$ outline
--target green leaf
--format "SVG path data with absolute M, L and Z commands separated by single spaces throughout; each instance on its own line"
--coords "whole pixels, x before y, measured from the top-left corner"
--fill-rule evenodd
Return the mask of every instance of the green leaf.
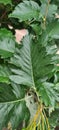
M 0 0 L 0 3 L 2 3 L 6 5 L 7 4 L 12 4 L 12 1 L 10 0 Z
M 10 85 L 4 84 L 0 84 L 0 128 L 1 130 L 5 127 L 7 127 L 9 122 L 11 123 L 11 126 L 13 130 L 17 128 L 22 121 L 28 121 L 29 117 L 30 113 L 29 115 L 29 111 L 27 107 L 26 108 L 25 97 L 25 92 L 23 87 L 22 89 L 22 86 L 14 84 Z
M 42 4 L 44 3 L 48 3 L 48 0 L 40 0 Z
M 31 26 L 36 35 L 41 35 L 42 34 L 42 30 L 41 26 L 38 25 L 40 24 L 32 24 L 29 26 Z M 38 29 L 38 27 L 39 27 L 39 28 Z
M 55 38 L 55 39 L 59 39 L 59 22 L 55 21 L 56 22 L 51 22 L 53 23 L 49 24 L 49 26 L 47 26 L 47 29 L 46 34 L 48 34 L 48 37 Z M 47 36 L 46 35 L 46 37 L 47 37 Z
M 55 21 L 50 23 L 46 26 L 46 30 L 44 30 L 40 38 L 40 43 L 44 45 L 46 45 L 49 39 L 49 38 L 54 39 L 59 39 L 59 22 Z
M 50 38 L 51 36 L 52 40 L 54 38 L 55 39 L 59 39 L 59 22 L 52 22 L 47 29 L 47 32 Z
M 20 50 L 20 52 L 18 48 L 16 51 L 17 51 L 15 55 L 13 56 L 15 57 L 12 57 L 10 62 L 20 68 L 16 69 L 13 68 L 11 69 L 14 74 L 15 72 L 15 75 L 11 76 L 10 75 L 11 80 L 19 84 L 23 84 L 24 82 L 24 85 L 29 85 L 34 87 L 35 86 L 34 82 L 35 78 L 42 78 L 49 75 L 49 73 L 51 73 L 52 72 L 54 67 L 53 68 L 54 61 L 56 64 L 56 62 L 58 58 L 57 54 L 56 56 L 56 60 L 55 58 L 55 54 L 57 50 L 56 51 L 56 47 L 47 49 L 46 48 L 41 46 L 40 43 L 36 42 L 38 43 L 34 43 L 34 42 L 30 36 L 28 34 L 23 40 L 23 42 L 22 40 L 23 45 Z M 50 54 L 49 52 L 50 49 Z M 51 53 L 54 52 L 53 54 Z
M 44 77 L 45 78 L 49 79 L 54 72 L 54 64 L 56 64 L 58 60 L 58 56 L 54 53 L 56 53 L 55 48 L 56 50 L 55 46 L 53 49 L 52 47 L 52 51 L 50 48 L 51 55 L 49 52 L 49 50 L 44 47 L 43 47 L 37 42 L 38 43 L 34 43 L 34 42 L 31 37 L 32 36 L 27 35 L 27 37 L 26 35 L 22 42 L 23 45 L 19 51 L 19 48 L 16 49 L 16 54 L 11 58 L 10 63 L 11 64 L 15 65 L 13 66 L 15 67 L 11 68 L 11 70 L 13 74 L 9 76 L 10 80 L 14 82 L 14 83 L 26 85 L 25 87 L 27 86 L 33 88 L 35 91 L 37 87 L 37 81 L 43 81 Z M 51 104 L 49 100 L 48 104 Z M 17 69 L 16 67 L 17 65 Z M 43 89 L 44 91 L 44 88 Z M 48 90 L 47 91 L 48 93 Z
M 51 20 L 52 17 L 56 17 L 54 15 L 56 14 L 57 10 L 57 6 L 53 4 L 50 4 L 48 8 L 48 11 L 47 18 Z M 41 5 L 40 13 L 41 13 L 43 17 L 45 17 L 47 9 L 47 3 L 46 5 L 45 3 Z
M 55 85 L 51 83 L 45 82 L 43 83 L 39 83 L 39 87 L 38 90 L 39 88 L 39 93 L 41 96 L 42 101 L 43 101 L 46 106 L 50 105 L 51 106 L 55 106 L 55 101 L 59 101 L 59 92 L 57 91 L 56 90 Z
M 13 13 L 8 16 L 11 17 L 17 18 L 21 21 L 30 20 L 33 18 L 38 19 L 39 15 L 40 8 L 38 4 L 37 3 L 33 1 L 28 1 L 26 0 L 16 6 L 14 11 L 12 12 Z
M 59 108 L 56 108 L 51 114 L 49 118 L 50 126 L 51 126 L 51 130 L 53 130 L 57 127 L 55 126 L 59 126 Z
M 4 28 L 2 29 L 0 29 L 0 54 L 3 58 L 7 58 L 12 56 L 14 54 L 15 50 L 15 41 L 14 37 L 11 32 Z
M 0 82 L 9 83 L 9 72 L 8 68 L 4 65 L 0 65 Z

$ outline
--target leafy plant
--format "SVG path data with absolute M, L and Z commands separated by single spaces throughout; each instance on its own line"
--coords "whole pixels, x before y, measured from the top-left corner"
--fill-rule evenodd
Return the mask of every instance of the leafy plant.
M 59 73 L 59 66 L 58 68 L 59 60 L 59 54 L 57 53 L 58 49 L 57 43 L 59 38 L 59 21 L 55 16 L 57 12 L 58 14 L 58 4 L 49 0 L 39 0 L 41 1 L 33 0 L 17 1 L 17 6 L 15 1 L 8 0 L 2 1 L 0 1 L 0 5 L 2 10 L 2 13 L 0 23 L 0 130 L 8 129 L 9 130 L 50 130 L 54 130 L 56 126 L 59 126 L 59 114 L 58 116 L 59 108 L 59 77 L 58 79 Z M 27 33 L 26 35 L 19 44 L 16 42 L 15 33 L 15 29 L 18 28 L 16 29 L 23 28 L 27 29 Z M 11 30 L 10 26 L 11 24 L 12 28 Z

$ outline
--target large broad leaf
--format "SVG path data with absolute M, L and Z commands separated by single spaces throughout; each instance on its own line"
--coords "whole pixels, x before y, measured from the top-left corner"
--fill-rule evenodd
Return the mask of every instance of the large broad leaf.
M 0 130 L 1 130 L 6 127 L 9 125 L 7 124 L 11 124 L 11 126 L 13 130 L 17 128 L 18 126 L 21 127 L 20 123 L 23 121 L 28 121 L 29 117 L 29 114 L 30 116 L 27 106 L 26 108 L 25 97 L 25 92 L 23 87 L 22 89 L 22 86 L 14 84 L 8 86 L 7 84 L 0 84 Z
M 34 39 L 33 41 L 29 35 L 27 35 L 23 40 L 23 45 L 19 51 L 19 48 L 16 49 L 16 54 L 12 57 L 10 62 L 18 67 L 18 68 L 15 69 L 15 68 L 10 69 L 12 70 L 12 72 L 16 75 L 10 76 L 10 79 L 16 83 L 21 84 L 27 85 L 30 86 L 35 87 L 35 83 L 34 83 L 36 78 L 39 79 L 37 78 L 42 78 L 46 76 L 49 76 L 51 72 L 53 72 L 54 61 L 56 64 L 58 57 L 59 56 L 55 55 L 55 54 L 57 50 L 56 51 L 56 47 L 53 48 L 53 47 L 48 49 L 46 46 L 46 48 L 41 46 L 38 42 L 36 43 L 34 43 Z M 50 54 L 49 52 L 50 49 Z M 52 52 L 53 50 L 53 54 Z
M 17 5 L 15 9 L 12 13 L 12 15 L 11 13 L 9 17 L 12 17 L 17 18 L 22 21 L 29 20 L 31 20 L 33 18 L 38 19 L 39 15 L 39 13 L 40 9 L 39 6 L 36 2 L 32 1 L 28 1 L 26 0 L 24 1 L 18 5 Z
M 0 0 L 0 3 L 2 3 L 6 5 L 7 4 L 12 4 L 11 0 Z
M 11 32 L 4 28 L 5 29 L 0 29 L 0 55 L 5 58 L 7 58 L 13 55 L 15 51 L 15 42 L 14 37 Z
M 51 54 L 50 54 L 48 49 L 45 49 L 47 48 L 41 46 L 38 42 L 36 43 L 34 43 L 34 42 L 28 34 L 23 40 L 23 45 L 19 51 L 18 47 L 16 50 L 16 54 L 11 58 L 10 63 L 14 65 L 13 69 L 12 67 L 11 70 L 13 73 L 13 75 L 9 76 L 11 81 L 15 82 L 13 83 L 21 84 L 25 85 L 34 89 L 38 88 L 37 87 L 36 85 L 37 81 L 41 81 L 45 78 L 49 79 L 48 78 L 54 73 L 54 64 L 56 64 L 58 60 L 58 56 L 54 54 L 56 53 L 55 50 L 56 48 L 55 47 L 51 49 L 50 50 Z M 46 51 L 48 50 L 48 52 Z M 52 52 L 53 50 L 53 54 Z M 16 67 L 17 65 L 17 69 Z

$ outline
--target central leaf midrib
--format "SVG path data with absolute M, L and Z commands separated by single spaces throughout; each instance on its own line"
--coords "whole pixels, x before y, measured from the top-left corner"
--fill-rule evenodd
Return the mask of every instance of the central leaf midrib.
M 17 103 L 25 100 L 25 98 L 20 99 L 16 100 L 15 100 L 3 102 L 1 103 L 0 101 L 0 104 L 7 104 L 5 103 L 10 104 Z
M 31 72 L 33 84 L 32 88 L 33 87 L 35 90 L 35 83 L 34 78 L 33 67 L 32 62 L 31 51 L 31 45 L 30 47 L 30 56 L 31 68 Z
M 26 100 L 27 99 L 31 98 L 32 96 L 33 95 L 26 97 L 25 97 L 21 99 L 13 100 L 12 101 L 0 102 L 0 104 L 3 104 L 1 105 L 8 103 L 6 104 L 11 104 L 21 102 Z

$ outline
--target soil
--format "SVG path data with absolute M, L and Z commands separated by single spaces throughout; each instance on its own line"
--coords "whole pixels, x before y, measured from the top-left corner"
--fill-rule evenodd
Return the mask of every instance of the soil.
M 59 130 L 59 126 L 58 128 L 57 126 L 55 130 Z

